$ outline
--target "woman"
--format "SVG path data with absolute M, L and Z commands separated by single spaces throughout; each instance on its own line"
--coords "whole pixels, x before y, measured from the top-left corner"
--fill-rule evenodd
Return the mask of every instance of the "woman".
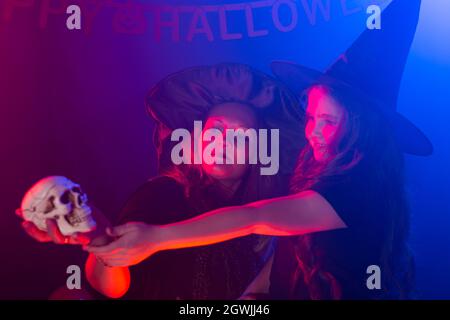
M 258 239 L 254 237 L 247 237 L 208 247 L 186 249 L 173 252 L 164 252 L 131 268 L 131 284 L 125 298 L 132 299 L 228 299 L 237 298 L 249 281 L 255 276 L 255 272 L 260 269 L 266 246 L 262 245 L 258 246 Z M 173 167 L 162 175 L 149 181 L 134 194 L 121 213 L 120 224 L 130 221 L 140 221 L 153 224 L 164 224 L 191 218 L 202 212 L 224 206 L 244 204 L 249 189 L 249 166 L 244 164 L 223 165 L 217 164 L 204 164 L 197 166 L 184 165 Z M 256 128 L 257 117 L 252 107 L 239 103 L 228 102 L 214 106 L 206 117 L 203 129 L 223 129 Z M 236 147 L 234 151 L 236 155 L 246 150 L 240 150 Z M 202 148 L 206 148 L 208 144 L 204 143 Z
M 107 246 L 84 248 L 114 266 L 132 265 L 159 251 L 178 248 L 206 245 L 252 234 L 296 237 L 280 237 L 274 259 L 270 260 L 248 291 L 270 292 L 272 298 L 291 299 L 382 299 L 410 297 L 413 267 L 407 244 L 409 217 L 404 191 L 402 151 L 420 155 L 429 155 L 432 151 L 431 143 L 417 128 L 395 111 L 398 89 L 417 20 L 419 2 L 394 1 L 383 14 L 384 30 L 374 33 L 367 30 L 344 55 L 324 74 L 299 66 L 283 63 L 273 63 L 273 72 L 297 92 L 308 88 L 303 96 L 307 115 L 304 131 L 308 144 L 300 154 L 296 171 L 291 184 L 291 195 L 212 211 L 180 223 L 158 226 L 135 223 L 126 224 L 113 229 L 119 238 Z M 370 285 L 368 272 L 374 265 L 381 270 L 381 284 Z M 394 23 L 400 15 L 404 18 L 401 25 Z
M 200 213 L 221 207 L 239 205 L 259 199 L 287 194 L 288 188 L 286 168 L 286 161 L 292 162 L 291 155 L 297 153 L 302 138 L 296 133 L 292 136 L 288 128 L 294 128 L 301 123 L 302 114 L 296 110 L 297 98 L 275 80 L 244 65 L 234 64 L 223 64 L 210 67 L 200 67 L 188 69 L 169 76 L 153 88 L 147 98 L 147 104 L 150 114 L 157 122 L 156 144 L 159 151 L 160 175 L 144 184 L 134 193 L 120 213 L 119 225 L 132 220 L 150 224 L 166 224 L 194 217 Z M 86 264 L 86 275 L 91 286 L 103 295 L 114 298 L 121 297 L 129 299 L 236 299 L 256 275 L 266 258 L 270 245 L 270 237 L 249 236 L 208 247 L 187 249 L 160 253 L 136 266 L 115 268 L 105 265 L 102 260 L 90 255 Z M 214 129 L 221 131 L 225 137 L 225 130 L 270 128 L 283 122 L 285 129 L 280 132 L 281 140 L 291 140 L 289 152 L 283 151 L 281 155 L 284 171 L 275 176 L 260 176 L 259 165 L 248 165 L 248 157 L 244 164 L 237 164 L 237 158 L 242 154 L 249 157 L 248 142 L 244 148 L 235 143 L 233 164 L 207 164 L 204 160 L 201 165 L 184 165 L 174 166 L 170 157 L 175 143 L 169 138 L 174 129 L 185 128 L 191 131 L 194 121 L 203 121 L 203 131 Z M 58 243 L 63 243 L 64 239 L 50 221 L 50 236 Z M 71 243 L 81 243 L 80 236 L 67 239 Z M 209 144 L 203 141 L 200 155 Z M 224 162 L 229 155 L 224 151 L 222 155 Z M 96 237 L 91 245 L 99 243 Z M 192 146 L 199 141 L 190 141 Z

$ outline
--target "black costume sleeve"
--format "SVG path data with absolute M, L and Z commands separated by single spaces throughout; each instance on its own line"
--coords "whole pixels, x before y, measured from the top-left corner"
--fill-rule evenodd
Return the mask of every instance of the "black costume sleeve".
M 150 224 L 165 224 L 174 222 L 180 220 L 186 213 L 187 207 L 184 200 L 183 190 L 182 186 L 173 179 L 166 176 L 160 176 L 150 180 L 141 186 L 132 194 L 119 214 L 117 222 L 118 225 L 133 221 L 144 222 Z
M 323 179 L 313 186 L 310 189 L 318 193 L 328 201 L 342 220 L 343 220 L 349 229 L 358 228 L 362 227 L 366 224 L 367 220 L 365 209 L 367 201 L 366 196 L 365 186 L 361 183 L 359 179 L 349 176 L 344 177 L 332 177 Z

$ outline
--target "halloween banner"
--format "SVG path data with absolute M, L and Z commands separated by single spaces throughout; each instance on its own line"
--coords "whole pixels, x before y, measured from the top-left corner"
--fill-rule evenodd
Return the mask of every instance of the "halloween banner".
M 450 300 L 450 207 L 447 200 L 450 188 L 448 111 L 450 74 L 450 3 L 446 0 L 99 0 L 0 0 L 0 214 L 0 300 L 184 300 L 170 306 L 173 317 L 256 316 L 269 318 L 274 300 L 421 300 Z M 219 300 L 239 303 L 218 306 L 206 303 Z

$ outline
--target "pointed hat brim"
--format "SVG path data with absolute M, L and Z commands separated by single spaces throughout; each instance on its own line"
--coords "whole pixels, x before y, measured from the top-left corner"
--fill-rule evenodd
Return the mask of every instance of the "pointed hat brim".
M 431 142 L 422 131 L 404 116 L 392 109 L 388 108 L 380 108 L 380 112 L 384 115 L 391 125 L 393 129 L 398 145 L 403 152 L 410 154 L 422 156 L 427 156 L 433 154 L 433 146 Z M 291 62 L 279 61 L 274 61 L 271 64 L 272 73 L 276 76 L 296 93 L 299 94 L 312 85 L 322 83 L 333 83 L 338 82 L 347 85 L 348 84 L 325 73 L 303 66 Z

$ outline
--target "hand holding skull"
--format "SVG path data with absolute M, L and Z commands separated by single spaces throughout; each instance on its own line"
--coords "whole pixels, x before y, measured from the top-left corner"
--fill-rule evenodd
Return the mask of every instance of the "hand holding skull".
M 51 176 L 41 180 L 31 187 L 25 195 L 22 201 L 21 208 L 15 212 L 26 221 L 21 224 L 28 235 L 40 242 L 48 242 L 52 241 L 59 244 L 80 244 L 103 245 L 107 243 L 111 240 L 105 233 L 105 229 L 110 225 L 108 221 L 98 209 L 89 207 L 87 201 L 87 196 L 81 189 L 79 185 L 74 183 L 65 177 L 57 176 Z
M 108 234 L 115 239 L 115 240 L 106 245 L 100 246 L 95 246 L 91 244 L 83 247 L 84 250 L 94 255 L 106 265 L 110 267 L 128 267 L 139 263 L 157 252 L 164 238 L 161 226 L 151 225 L 140 222 L 129 222 L 108 230 Z

